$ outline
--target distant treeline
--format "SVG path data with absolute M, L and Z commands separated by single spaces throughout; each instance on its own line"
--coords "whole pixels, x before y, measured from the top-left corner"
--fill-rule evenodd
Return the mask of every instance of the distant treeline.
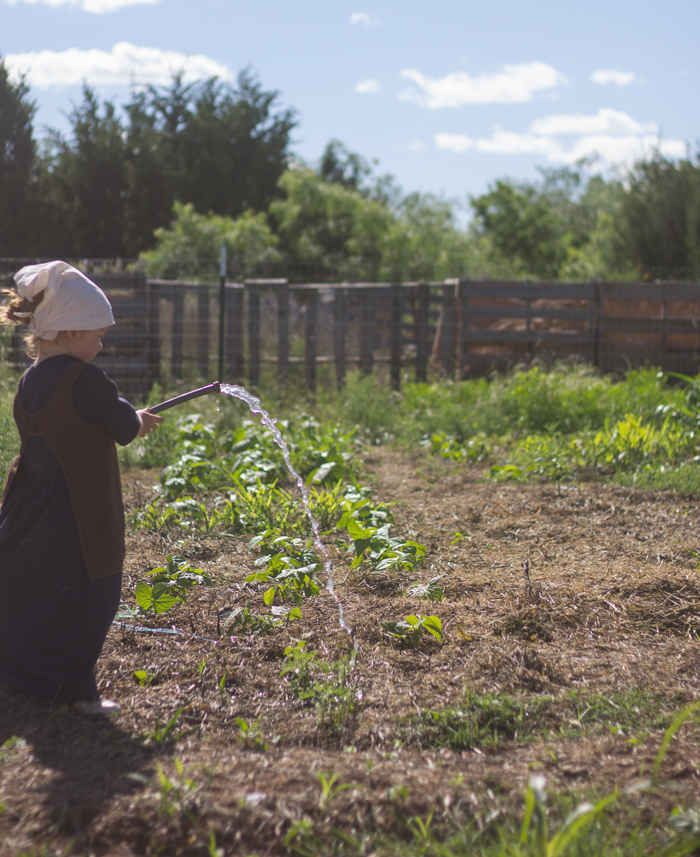
M 468 230 L 457 228 L 452 204 L 429 195 L 402 193 L 390 176 L 378 176 L 366 160 L 332 139 L 315 169 L 296 160 L 291 150 L 296 111 L 280 106 L 277 91 L 265 91 L 248 70 L 240 73 L 235 87 L 217 80 L 187 85 L 176 75 L 168 87 L 135 88 L 121 109 L 84 86 L 82 102 L 69 114 L 70 134 L 49 131 L 38 141 L 32 124 L 37 109 L 24 80 L 12 80 L 0 59 L 0 257 L 139 258 L 151 273 L 164 276 L 196 275 L 203 262 L 217 258 L 221 242 L 226 243 L 233 270 L 240 273 L 279 270 L 304 265 L 327 277 L 360 280 L 426 280 L 453 276 L 528 277 L 576 280 L 596 278 L 692 278 L 700 272 L 700 159 L 697 151 L 676 162 L 655 154 L 614 179 L 593 174 L 593 163 L 542 171 L 538 183 L 497 180 L 486 194 L 468 199 L 473 216 Z

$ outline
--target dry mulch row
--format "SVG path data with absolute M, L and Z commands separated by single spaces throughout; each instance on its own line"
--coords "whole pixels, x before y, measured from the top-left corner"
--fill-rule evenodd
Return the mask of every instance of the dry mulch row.
M 248 602 L 263 613 L 262 593 L 244 582 L 256 559 L 247 546 L 249 537 L 166 540 L 155 534 L 131 533 L 125 573 L 125 600 L 132 605 L 135 583 L 173 551 L 215 574 L 216 588 L 195 590 L 187 603 L 159 622 L 183 631 L 180 635 L 147 634 L 117 626 L 111 631 L 98 670 L 102 693 L 121 702 L 123 713 L 112 723 L 85 720 L 61 707 L 44 706 L 7 687 L 0 697 L 0 774 L 0 855 L 52 840 L 57 850 L 73 840 L 73 854 L 206 854 L 211 830 L 226 853 L 285 853 L 284 838 L 299 819 L 309 819 L 321 833 L 325 828 L 399 830 L 408 818 L 437 808 L 436 823 L 492 818 L 517 811 L 530 770 L 543 770 L 553 790 L 601 790 L 632 784 L 652 765 L 663 730 L 657 723 L 639 731 L 583 728 L 571 698 L 604 698 L 614 707 L 620 694 L 640 691 L 648 705 L 672 712 L 696 698 L 700 674 L 700 575 L 695 552 L 700 514 L 696 503 L 665 493 L 642 492 L 599 483 L 570 487 L 503 485 L 481 481 L 475 469 L 380 448 L 365 458 L 365 474 L 381 499 L 394 501 L 398 533 L 409 534 L 430 548 L 420 580 L 439 576 L 446 600 L 438 603 L 404 597 L 412 578 L 349 571 L 349 556 L 330 538 L 339 593 L 360 647 L 351 681 L 355 710 L 338 726 L 320 721 L 317 709 L 290 694 L 287 679 L 280 677 L 285 648 L 301 638 L 325 660 L 335 661 L 351 653 L 351 638 L 338 626 L 336 605 L 326 593 L 304 605 L 302 619 L 267 636 L 224 636 L 219 615 Z M 467 689 L 483 694 L 507 694 L 526 705 L 546 697 L 541 738 L 520 738 L 473 750 L 422 749 L 415 727 L 423 711 L 461 705 Z M 691 728 L 679 734 L 664 764 L 663 776 L 676 790 L 634 796 L 661 812 L 696 799 L 700 753 Z M 443 645 L 428 639 L 417 649 L 392 643 L 379 624 L 411 613 L 436 614 L 443 621 Z M 150 499 L 157 474 L 134 471 L 125 475 L 125 495 L 130 509 Z M 243 740 L 238 717 L 254 727 L 269 749 L 259 753 Z M 336 784 L 353 783 L 324 805 L 321 778 L 337 772 Z M 156 739 L 171 717 L 182 707 L 175 742 Z M 133 674 L 146 669 L 154 683 L 141 687 Z

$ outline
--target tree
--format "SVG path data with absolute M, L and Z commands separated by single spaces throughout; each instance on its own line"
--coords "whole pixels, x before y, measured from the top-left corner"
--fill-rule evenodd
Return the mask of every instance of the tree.
M 47 217 L 53 222 L 53 232 L 46 237 L 48 255 L 74 257 L 108 258 L 125 255 L 125 199 L 128 187 L 125 160 L 124 129 L 112 102 L 106 101 L 100 115 L 100 106 L 94 91 L 84 85 L 82 104 L 74 108 L 69 117 L 72 128 L 71 140 L 67 140 L 55 132 L 52 137 L 52 150 L 44 163 L 48 173 L 45 190 Z
M 16 82 L 11 81 L 4 63 L 0 58 L 0 256 L 23 256 L 32 250 L 35 205 L 37 200 L 34 190 L 36 146 L 33 136 L 32 122 L 36 109 L 36 104 L 28 99 L 29 89 L 22 77 Z
M 276 251 L 277 239 L 272 233 L 264 213 L 255 213 L 250 209 L 236 219 L 212 214 L 204 215 L 197 213 L 192 204 L 174 203 L 174 219 L 170 227 L 156 230 L 157 245 L 153 250 L 142 253 L 141 257 L 150 276 L 177 278 L 183 276 L 198 276 L 202 269 L 202 264 L 217 260 L 222 244 L 226 246 L 229 264 L 238 269 L 237 273 L 244 276 L 248 269 L 254 269 L 258 265 L 277 261 L 278 255 Z
M 677 271 L 686 276 L 691 268 L 698 269 L 700 260 L 700 165 L 686 158 L 677 162 L 671 161 L 656 153 L 652 158 L 638 162 L 630 172 L 628 178 L 628 188 L 622 197 L 622 236 L 625 254 L 633 267 L 651 269 L 662 276 L 672 276 Z
M 556 216 L 550 200 L 531 185 L 521 185 L 499 180 L 495 187 L 490 187 L 488 193 L 476 198 L 470 198 L 475 214 L 475 230 L 490 239 L 496 252 L 514 264 L 522 273 L 545 277 L 556 277 L 559 269 L 566 257 L 566 249 L 562 241 L 561 223 Z

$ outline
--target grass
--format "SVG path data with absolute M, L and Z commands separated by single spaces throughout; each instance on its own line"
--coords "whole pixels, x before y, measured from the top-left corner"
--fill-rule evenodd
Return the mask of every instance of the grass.
M 404 722 L 399 730 L 402 741 L 425 750 L 446 748 L 455 751 L 492 748 L 509 741 L 527 742 L 564 736 L 592 736 L 608 732 L 628 735 L 631 741 L 639 742 L 639 733 L 668 726 L 676 709 L 673 703 L 654 692 L 637 688 L 630 688 L 607 696 L 572 691 L 561 697 L 529 695 L 521 698 L 506 694 L 481 694 L 468 689 L 460 705 L 438 710 L 426 710 Z
M 323 423 L 338 424 L 345 430 L 357 428 L 357 437 L 371 444 L 394 442 L 414 450 L 420 443 L 442 458 L 491 464 L 490 476 L 497 480 L 536 480 L 560 483 L 611 477 L 622 484 L 659 490 L 673 490 L 685 496 L 700 496 L 700 383 L 697 379 L 670 377 L 650 367 L 630 370 L 622 381 L 599 375 L 592 367 L 560 365 L 548 371 L 537 366 L 494 378 L 425 384 L 406 383 L 400 393 L 391 391 L 377 377 L 350 373 L 343 393 L 323 387 L 314 403 L 301 394 L 280 393 L 272 384 L 262 392 L 269 411 L 281 419 L 293 418 L 299 432 L 305 410 Z M 121 464 L 127 467 L 162 468 L 174 462 L 181 418 L 197 413 L 220 434 L 235 431 L 249 416 L 242 403 L 211 398 L 193 401 L 167 414 L 161 429 L 119 451 Z M 4 476 L 18 446 L 10 408 L 15 380 L 7 375 L 0 379 L 0 476 Z M 163 400 L 170 392 L 155 386 L 148 402 Z

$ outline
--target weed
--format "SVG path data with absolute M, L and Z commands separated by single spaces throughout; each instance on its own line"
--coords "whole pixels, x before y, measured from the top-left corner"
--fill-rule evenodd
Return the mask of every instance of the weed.
M 398 639 L 408 639 L 416 650 L 419 646 L 421 636 L 424 631 L 429 632 L 440 644 L 442 640 L 442 631 L 441 620 L 436 616 L 409 615 L 399 622 L 382 622 L 381 625 L 390 637 Z
M 348 533 L 353 541 L 355 556 L 351 565 L 351 569 L 357 568 L 364 560 L 368 560 L 371 565 L 379 571 L 397 570 L 402 571 L 414 571 L 425 555 L 426 547 L 415 541 L 390 536 L 390 523 L 380 527 L 364 527 L 353 517 L 349 517 L 346 524 Z
M 135 596 L 139 608 L 144 612 L 152 612 L 158 614 L 166 613 L 177 604 L 185 602 L 190 589 L 197 585 L 212 586 L 214 582 L 212 576 L 200 569 L 193 569 L 186 561 L 168 556 L 166 567 L 159 567 L 152 570 L 149 574 L 153 581 L 152 585 L 140 580 L 136 585 Z
M 251 724 L 243 718 L 236 718 L 236 722 L 239 728 L 240 733 L 238 739 L 246 748 L 255 750 L 257 752 L 265 752 L 268 748 L 267 742 L 263 739 L 263 734 L 259 727 L 260 719 Z
M 159 677 L 159 672 L 153 668 L 147 667 L 144 669 L 134 671 L 134 677 L 138 680 L 140 687 L 147 687 L 153 684 L 157 684 Z
M 174 776 L 168 777 L 159 764 L 157 768 L 160 787 L 161 807 L 161 813 L 167 816 L 184 815 L 194 824 L 196 813 L 196 795 L 202 786 L 196 783 L 194 779 L 185 776 L 183 763 L 177 758 L 174 763 L 176 772 Z
M 436 602 L 440 602 L 444 600 L 444 594 L 438 583 L 443 575 L 436 575 L 425 584 L 418 583 L 409 586 L 406 592 L 406 597 L 413 598 L 420 598 Z
M 173 744 L 196 731 L 196 728 L 175 732 L 176 728 L 185 707 L 180 707 L 165 725 L 161 724 L 160 716 L 157 717 L 155 729 L 144 734 L 143 737 L 145 744 L 155 744 L 160 745 Z

